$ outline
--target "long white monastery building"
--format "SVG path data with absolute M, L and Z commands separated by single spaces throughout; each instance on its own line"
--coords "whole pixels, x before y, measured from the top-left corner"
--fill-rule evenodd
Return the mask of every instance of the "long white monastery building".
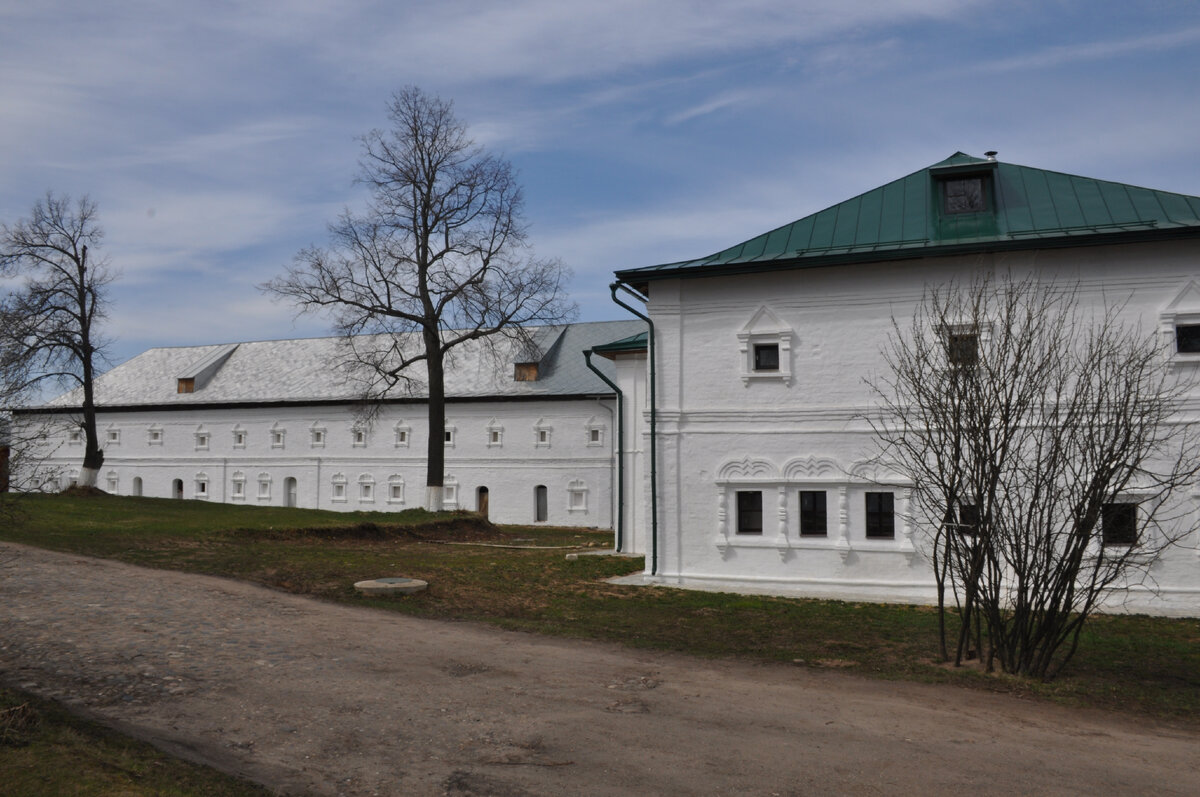
M 708 257 L 617 272 L 616 296 L 653 320 L 650 336 L 612 347 L 623 388 L 644 393 L 647 355 L 652 352 L 653 414 L 637 406 L 631 422 L 654 427 L 655 456 L 638 472 L 626 536 L 630 545 L 647 553 L 646 580 L 652 583 L 872 600 L 932 602 L 935 596 L 931 566 L 924 554 L 926 532 L 908 520 L 908 495 L 898 475 L 876 472 L 871 463 L 876 446 L 864 416 L 873 409 L 865 381 L 884 369 L 882 350 L 895 318 L 908 326 L 927 286 L 984 274 L 1030 274 L 1078 286 L 1082 303 L 1125 303 L 1126 316 L 1170 341 L 1172 366 L 1187 375 L 1200 375 L 1200 199 L 956 154 L 951 158 Z M 1154 591 L 1141 585 L 1124 596 L 1126 609 L 1200 615 L 1200 534 L 1194 532 L 1153 567 Z M 1200 486 L 1181 499 L 1191 503 L 1180 523 L 1199 524 Z M 1180 409 L 1182 422 L 1200 423 L 1200 390 Z
M 243 504 L 388 511 L 423 505 L 428 415 L 416 373 L 416 391 L 385 401 L 376 416 L 365 424 L 355 398 L 361 392 L 338 364 L 346 360 L 340 338 L 322 338 L 152 349 L 109 371 L 97 380 L 98 431 L 106 459 L 97 486 L 113 494 L 194 499 Z M 505 341 L 459 346 L 446 364 L 446 508 L 485 511 L 496 522 L 613 527 L 615 398 L 612 389 L 585 365 L 582 350 L 645 329 L 640 320 L 575 324 L 535 330 L 533 350 Z M 79 399 L 69 393 L 37 411 L 60 419 L 41 465 L 47 478 L 64 487 L 77 479 L 84 440 L 73 420 Z M 595 366 L 614 376 L 613 363 L 597 358 Z

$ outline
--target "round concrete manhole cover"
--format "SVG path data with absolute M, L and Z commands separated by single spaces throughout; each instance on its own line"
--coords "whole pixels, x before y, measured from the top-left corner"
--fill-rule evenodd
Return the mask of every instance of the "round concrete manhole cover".
M 397 577 L 389 577 L 356 582 L 354 586 L 358 591 L 366 595 L 409 594 L 425 590 L 429 584 L 425 581 L 411 578 Z

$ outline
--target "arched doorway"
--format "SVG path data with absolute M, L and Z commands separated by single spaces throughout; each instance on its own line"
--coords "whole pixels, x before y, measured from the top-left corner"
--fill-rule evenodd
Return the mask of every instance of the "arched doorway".
M 535 488 L 535 522 L 545 522 L 548 518 L 548 491 L 546 485 L 537 485 Z
M 489 513 L 489 489 L 485 486 L 480 486 L 477 490 L 477 512 L 485 518 L 487 518 Z
M 175 479 L 172 484 L 172 497 L 176 499 L 182 499 L 184 496 L 183 480 L 179 479 Z
M 142 496 L 143 490 L 142 481 L 141 477 L 134 477 L 132 481 L 132 496 Z
M 289 477 L 284 480 L 284 499 L 286 507 L 293 507 L 297 506 L 297 480 L 293 477 Z

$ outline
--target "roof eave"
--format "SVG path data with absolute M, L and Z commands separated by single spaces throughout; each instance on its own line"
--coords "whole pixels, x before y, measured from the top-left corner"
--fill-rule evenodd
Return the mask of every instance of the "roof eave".
M 1151 242 L 1200 237 L 1200 225 L 1086 235 L 1067 235 L 1041 238 L 1037 237 L 935 245 L 885 250 L 877 250 L 762 260 L 686 266 L 671 268 L 672 264 L 615 271 L 617 280 L 643 292 L 650 282 L 662 279 L 720 276 L 771 271 L 952 256 L 965 254 L 1057 248 L 1069 248 Z

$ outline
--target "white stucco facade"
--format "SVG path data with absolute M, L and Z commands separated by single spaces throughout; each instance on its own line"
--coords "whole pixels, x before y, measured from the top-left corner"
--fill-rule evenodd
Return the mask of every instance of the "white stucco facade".
M 852 262 L 808 263 L 793 261 L 800 249 L 756 260 L 752 253 L 796 233 L 783 228 L 707 259 L 620 272 L 617 277 L 647 296 L 646 311 L 654 323 L 657 447 L 657 546 L 651 539 L 648 464 L 638 476 L 643 486 L 630 537 L 645 553 L 657 548 L 657 563 L 648 558 L 645 582 L 698 588 L 876 601 L 930 603 L 937 598 L 928 554 L 930 530 L 920 527 L 909 513 L 910 494 L 902 477 L 876 470 L 877 444 L 866 417 L 876 409 L 867 386 L 886 370 L 883 350 L 895 320 L 907 329 L 927 287 L 981 276 L 1034 275 L 1040 280 L 1075 286 L 1082 309 L 1122 305 L 1124 319 L 1174 344 L 1176 322 L 1200 324 L 1200 241 L 1190 233 L 1171 239 L 1097 245 L 1094 229 L 1080 235 L 1079 245 L 1039 245 L 1003 240 L 994 251 L 972 239 L 969 253 L 945 256 L 874 254 L 868 246 Z M 1154 564 L 1146 581 L 1117 594 L 1107 608 L 1161 614 L 1200 615 L 1200 532 L 1193 530 Z M 1200 528 L 1200 487 L 1177 496 L 1173 521 L 1181 529 Z M 1184 379 L 1200 382 L 1200 354 L 1171 352 L 1170 365 Z M 800 501 L 824 502 L 825 527 L 818 533 L 804 533 Z M 1175 417 L 1178 423 L 1200 423 L 1200 389 L 1194 389 Z M 756 368 L 756 345 L 778 353 L 778 363 Z M 632 363 L 617 369 L 625 387 L 633 385 Z M 649 406 L 637 406 L 633 423 L 649 424 Z M 937 177 L 919 173 L 908 178 L 937 187 Z M 1185 223 L 1194 224 L 1197 201 L 1184 207 Z M 1006 175 L 1000 171 L 994 195 L 1003 199 Z M 820 256 L 835 262 L 848 246 Z M 880 527 L 881 507 L 887 507 L 889 528 Z
M 294 506 L 342 511 L 393 511 L 425 505 L 428 409 L 420 397 L 385 400 L 368 422 L 362 419 L 362 407 L 348 399 L 346 384 L 330 380 L 336 348 L 328 339 L 153 350 L 105 375 L 98 383 L 98 435 L 106 457 L 97 486 L 113 494 L 214 501 L 253 506 Z M 616 510 L 615 467 L 616 401 L 612 390 L 583 366 L 582 349 L 641 328 L 635 321 L 572 325 L 543 333 L 535 378 L 514 379 L 514 357 L 481 350 L 459 357 L 449 378 L 443 441 L 445 457 L 444 509 L 481 510 L 496 522 L 612 529 Z M 61 489 L 76 481 L 84 447 L 69 395 L 43 413 L 26 413 L 23 418 L 56 420 L 38 460 L 44 480 Z M 195 392 L 177 393 L 181 373 L 206 375 L 187 386 Z M 601 360 L 599 366 L 614 374 L 614 364 Z

